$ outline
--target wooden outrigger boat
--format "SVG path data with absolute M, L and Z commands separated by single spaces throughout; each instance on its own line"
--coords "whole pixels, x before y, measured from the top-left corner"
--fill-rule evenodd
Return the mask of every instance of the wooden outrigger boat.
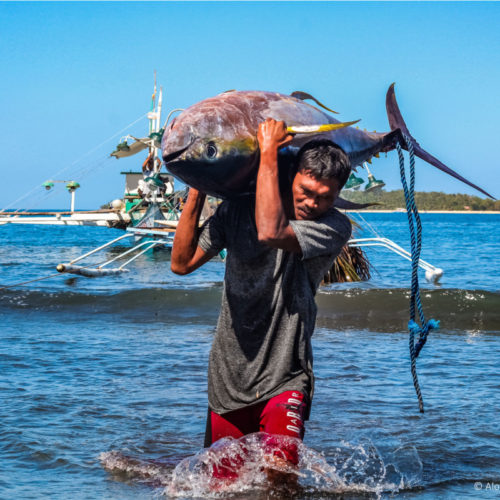
M 156 82 L 155 82 L 150 111 L 147 115 L 149 122 L 149 135 L 140 139 L 130 135 L 123 138 L 111 155 L 118 159 L 132 156 L 148 149 L 148 156 L 140 171 L 121 172 L 125 177 L 125 188 L 124 199 L 110 202 L 110 208 L 91 211 L 74 211 L 75 193 L 80 186 L 76 181 L 46 181 L 43 186 L 50 190 L 56 182 L 64 182 L 71 195 L 71 210 L 64 212 L 30 212 L 18 210 L 0 212 L 0 225 L 11 224 L 59 225 L 72 226 L 97 226 L 124 229 L 126 233 L 68 262 L 56 265 L 59 272 L 92 277 L 115 275 L 128 271 L 128 266 L 141 255 L 154 249 L 172 247 L 176 227 L 186 190 L 175 192 L 173 175 L 161 173 L 162 163 L 160 159 L 161 143 L 163 132 L 173 114 L 183 109 L 173 109 L 161 127 L 162 93 L 161 87 L 156 102 Z M 370 237 L 350 239 L 344 251 L 325 280 L 329 282 L 342 281 L 362 281 L 369 278 L 369 264 L 361 249 L 369 247 L 383 248 L 411 262 L 411 254 L 393 241 L 377 233 L 359 214 L 361 225 L 374 233 Z M 86 264 L 88 257 L 93 257 L 116 244 L 128 240 L 134 243 L 131 247 L 110 259 L 106 258 L 97 264 Z M 418 266 L 424 270 L 426 279 L 436 284 L 443 275 L 443 270 L 421 259 Z M 367 166 L 368 180 L 365 191 L 383 188 L 384 183 L 374 178 Z M 344 189 L 358 189 L 364 181 L 352 174 Z M 212 198 L 202 214 L 207 218 L 216 207 L 218 201 Z

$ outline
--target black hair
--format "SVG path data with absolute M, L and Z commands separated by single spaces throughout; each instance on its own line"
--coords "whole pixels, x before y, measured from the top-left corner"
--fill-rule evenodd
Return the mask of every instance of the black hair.
M 328 140 L 314 140 L 305 144 L 300 150 L 297 157 L 297 163 L 298 171 L 307 172 L 318 178 L 333 178 L 337 180 L 341 188 L 344 186 L 351 172 L 351 166 L 349 158 L 341 149 L 332 142 Z

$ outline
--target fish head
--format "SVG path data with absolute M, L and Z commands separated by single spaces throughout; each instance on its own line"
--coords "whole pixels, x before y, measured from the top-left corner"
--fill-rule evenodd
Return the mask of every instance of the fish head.
M 230 197 L 246 191 L 256 173 L 258 164 L 259 150 L 256 135 L 258 121 L 250 120 L 243 109 L 218 97 L 199 102 L 188 108 L 173 120 L 164 133 L 162 140 L 162 154 L 167 170 L 187 184 L 208 194 L 223 197 Z

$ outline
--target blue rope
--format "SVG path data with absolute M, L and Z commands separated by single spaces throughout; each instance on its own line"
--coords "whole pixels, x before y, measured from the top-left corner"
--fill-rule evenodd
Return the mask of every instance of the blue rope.
M 409 153 L 410 163 L 409 170 L 410 180 L 408 185 L 406 178 L 404 159 L 402 148 L 398 141 L 396 147 L 398 152 L 401 180 L 404 192 L 410 232 L 412 265 L 410 308 L 410 319 L 408 323 L 409 333 L 409 345 L 412 377 L 419 403 L 420 413 L 424 412 L 423 401 L 416 370 L 416 360 L 427 340 L 428 334 L 430 330 L 439 328 L 439 321 L 431 319 L 426 323 L 421 302 L 418 275 L 418 266 L 420 258 L 422 237 L 422 229 L 420 217 L 416 205 L 414 196 L 415 178 L 415 161 L 413 145 L 411 139 L 403 134 Z M 416 314 L 418 311 L 419 325 L 416 320 Z M 418 340 L 415 345 L 415 336 L 418 336 Z

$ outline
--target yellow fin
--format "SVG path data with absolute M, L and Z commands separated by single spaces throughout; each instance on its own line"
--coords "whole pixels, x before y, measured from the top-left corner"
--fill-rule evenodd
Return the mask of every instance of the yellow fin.
M 332 131 L 335 130 L 347 127 L 359 122 L 360 120 L 345 122 L 330 124 L 308 125 L 288 126 L 287 131 L 292 134 L 312 134 Z
M 379 153 L 375 153 L 374 156 L 374 157 L 379 158 L 380 158 L 380 157 Z

